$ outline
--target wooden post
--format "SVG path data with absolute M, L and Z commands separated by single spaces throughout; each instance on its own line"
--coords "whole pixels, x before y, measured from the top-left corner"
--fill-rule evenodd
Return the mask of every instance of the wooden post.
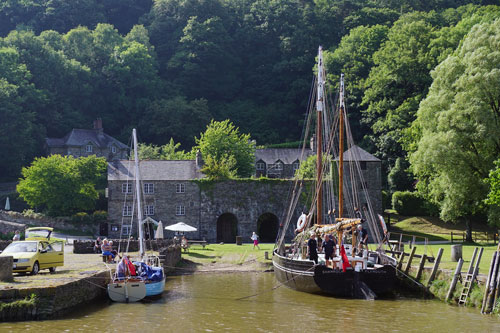
M 478 250 L 477 246 L 474 250 L 473 255 L 471 259 L 467 273 L 470 274 L 474 273 L 473 272 L 474 263 Z
M 479 266 L 484 249 L 485 248 L 481 248 L 479 252 L 478 259 L 477 257 L 476 267 L 475 267 L 472 279 L 472 281 L 474 281 L 479 271 Z
M 409 273 L 409 271 L 411 267 L 411 263 L 414 256 L 415 254 L 416 248 L 415 246 L 413 247 L 411 252 L 406 266 L 405 273 L 406 274 L 408 275 Z
M 451 242 L 453 245 L 453 232 L 451 232 Z
M 397 267 L 398 270 L 401 270 L 403 261 L 404 261 L 405 253 L 403 252 L 401 252 L 401 254 L 399 258 L 399 261 Z
M 457 266 L 451 283 L 450 288 L 447 295 L 445 300 L 448 301 L 452 298 L 457 282 L 459 276 L 460 276 L 463 263 L 464 262 L 462 258 L 460 258 L 457 264 Z
M 440 262 L 442 254 L 443 254 L 443 248 L 439 248 L 438 252 L 433 268 L 427 284 L 427 288 L 429 288 L 432 282 L 435 278 Z
M 496 284 L 497 272 L 498 266 L 499 252 L 495 251 L 492 257 L 492 261 L 490 267 L 487 281 L 485 287 L 485 289 L 481 311 L 482 314 L 491 312 L 493 306 L 492 301 L 493 303 L 494 296 L 496 289 Z
M 425 253 L 424 255 L 422 255 L 419 265 L 418 271 L 415 279 L 418 281 L 420 280 L 422 273 L 424 268 L 425 262 L 427 259 L 427 257 Z

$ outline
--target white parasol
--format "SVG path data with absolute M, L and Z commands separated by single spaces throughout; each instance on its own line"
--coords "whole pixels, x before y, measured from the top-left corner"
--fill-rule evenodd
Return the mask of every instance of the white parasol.
M 162 239 L 164 238 L 163 231 L 163 225 L 161 221 L 159 221 L 158 224 L 158 226 L 155 233 L 155 239 Z
M 192 232 L 197 231 L 197 229 L 183 222 L 180 222 L 175 224 L 167 226 L 164 228 L 167 230 L 179 232 Z

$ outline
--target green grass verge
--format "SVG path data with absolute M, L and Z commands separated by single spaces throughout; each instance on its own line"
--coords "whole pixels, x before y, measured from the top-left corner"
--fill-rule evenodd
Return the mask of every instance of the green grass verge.
M 182 251 L 182 258 L 198 264 L 217 264 L 242 265 L 248 262 L 257 262 L 270 264 L 270 260 L 265 260 L 265 251 L 269 252 L 269 258 L 275 244 L 259 244 L 260 249 L 253 248 L 253 244 L 244 244 L 240 245 L 232 244 L 210 244 L 204 247 L 203 249 L 201 245 L 191 245 L 188 252 Z

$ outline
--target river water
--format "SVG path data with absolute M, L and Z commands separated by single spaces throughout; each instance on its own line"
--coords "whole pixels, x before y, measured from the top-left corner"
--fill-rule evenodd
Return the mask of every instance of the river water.
M 117 304 L 106 301 L 75 312 L 60 320 L 13 323 L 0 323 L 0 332 L 22 332 L 26 331 L 47 332 L 69 332 L 80 331 L 103 332 L 113 331 L 126 332 L 221 332 L 226 331 L 265 332 L 310 331 L 333 332 L 337 331 L 356 332 L 368 331 L 375 332 L 500 332 L 500 318 L 493 316 L 482 316 L 478 309 L 462 308 L 448 305 L 436 300 L 425 300 L 405 299 L 372 301 L 337 299 L 324 296 L 301 293 L 284 287 L 272 289 L 278 285 L 272 273 L 227 273 L 225 274 L 203 274 L 169 277 L 166 284 L 166 291 L 161 299 L 146 303 Z

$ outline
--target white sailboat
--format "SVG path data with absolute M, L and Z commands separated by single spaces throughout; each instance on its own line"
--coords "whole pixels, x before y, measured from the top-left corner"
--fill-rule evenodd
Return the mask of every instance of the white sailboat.
M 133 129 L 134 156 L 135 162 L 135 184 L 137 208 L 139 251 L 140 256 L 139 260 L 132 262 L 125 254 L 117 266 L 117 270 L 112 276 L 112 280 L 107 287 L 109 297 L 114 301 L 119 302 L 134 302 L 139 301 L 146 297 L 162 295 L 165 285 L 165 276 L 163 268 L 157 255 L 150 253 L 146 253 L 143 226 L 144 222 L 141 197 L 142 198 L 140 170 L 140 165 L 138 155 L 138 149 L 136 129 Z

